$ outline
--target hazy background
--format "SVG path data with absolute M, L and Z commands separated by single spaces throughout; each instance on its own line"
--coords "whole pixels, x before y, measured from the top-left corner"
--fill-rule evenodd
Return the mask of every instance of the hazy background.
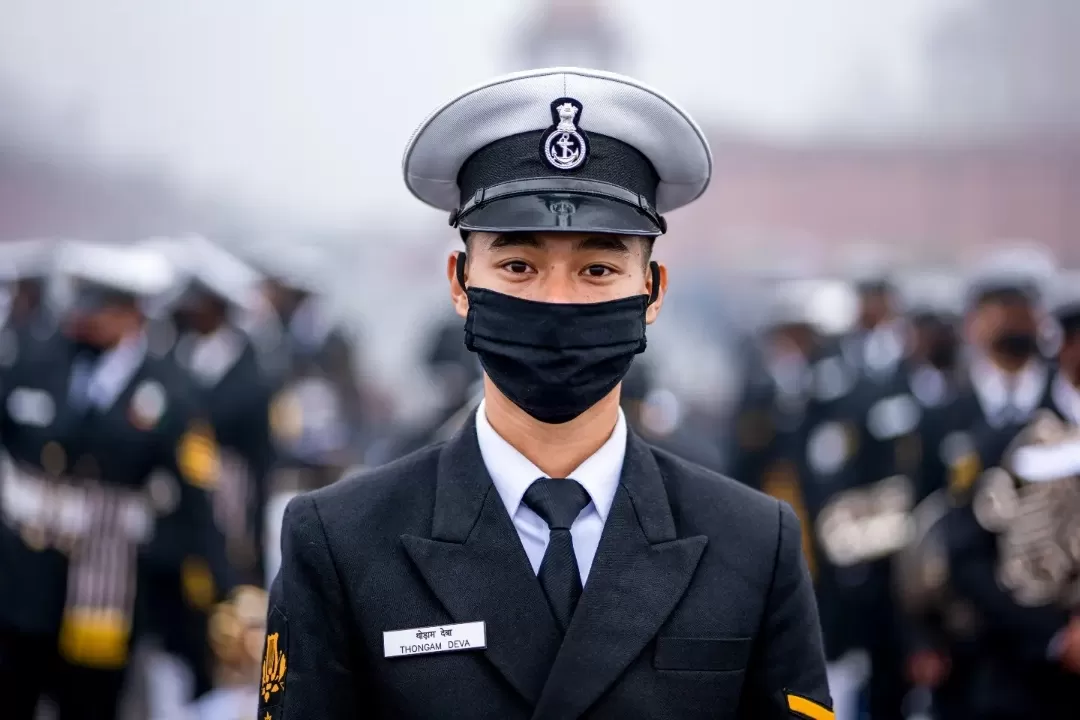
M 1080 163 L 1076 136 L 1080 91 L 1070 74 L 1080 63 L 1080 4 L 1074 0 L 608 0 L 401 0 L 382 4 L 357 0 L 0 0 L 0 240 L 42 234 L 128 240 L 152 234 L 199 230 L 257 259 L 303 243 L 321 248 L 327 290 L 342 317 L 358 333 L 367 369 L 398 394 L 404 413 L 424 395 L 412 357 L 427 325 L 444 316 L 443 257 L 456 238 L 442 216 L 410 198 L 400 179 L 400 154 L 413 128 L 438 104 L 497 73 L 552 64 L 593 65 L 628 73 L 667 92 L 690 111 L 711 136 L 718 174 L 702 202 L 671 217 L 671 232 L 658 249 L 686 294 L 656 331 L 673 336 L 668 366 L 694 391 L 715 388 L 722 357 L 701 351 L 724 309 L 716 278 L 787 263 L 807 272 L 840 272 L 860 255 L 888 256 L 901 265 L 930 264 L 963 267 L 988 244 L 1024 239 L 1044 244 L 1064 262 L 1078 262 Z

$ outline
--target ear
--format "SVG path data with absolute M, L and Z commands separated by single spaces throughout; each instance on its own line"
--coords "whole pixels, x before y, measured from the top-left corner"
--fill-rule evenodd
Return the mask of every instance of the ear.
M 651 324 L 655 321 L 662 307 L 666 293 L 668 278 L 667 270 L 666 266 L 660 263 L 654 263 L 656 267 L 655 271 L 650 271 L 646 273 L 646 294 L 651 297 L 655 296 L 655 300 L 648 306 L 646 313 L 646 323 Z
M 467 261 L 465 252 L 454 251 L 447 258 L 447 277 L 450 287 L 450 296 L 455 312 L 462 318 L 467 317 L 469 303 L 465 288 L 458 282 L 458 263 L 464 263 L 461 273 L 461 277 L 465 277 L 467 273 Z

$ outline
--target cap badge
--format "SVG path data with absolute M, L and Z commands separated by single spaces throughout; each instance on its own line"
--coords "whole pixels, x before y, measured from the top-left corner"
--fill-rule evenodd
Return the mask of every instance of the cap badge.
M 567 171 L 576 169 L 585 162 L 588 152 L 588 144 L 585 135 L 575 124 L 575 119 L 580 120 L 582 105 L 578 101 L 568 98 L 560 98 L 551 104 L 552 117 L 555 124 L 550 127 L 543 140 L 542 153 L 547 163 L 557 170 Z

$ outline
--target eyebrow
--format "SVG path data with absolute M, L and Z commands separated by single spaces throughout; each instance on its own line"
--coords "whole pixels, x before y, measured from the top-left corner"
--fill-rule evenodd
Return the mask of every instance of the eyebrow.
M 597 250 L 614 252 L 624 255 L 630 255 L 629 247 L 624 239 L 613 236 L 597 236 L 582 239 L 575 242 L 574 250 Z M 499 234 L 488 242 L 491 250 L 515 247 L 522 247 L 541 248 L 541 243 L 534 234 L 525 232 Z
M 532 233 L 523 232 L 502 233 L 489 240 L 488 248 L 493 250 L 498 249 L 516 247 L 526 247 L 539 248 L 541 245 L 539 241 Z

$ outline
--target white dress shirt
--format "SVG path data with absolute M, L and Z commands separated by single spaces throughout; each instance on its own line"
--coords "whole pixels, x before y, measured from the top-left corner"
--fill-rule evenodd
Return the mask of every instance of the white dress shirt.
M 1015 374 L 1010 375 L 985 359 L 979 359 L 972 363 L 971 373 L 972 385 L 983 411 L 992 426 L 999 427 L 1009 421 L 1022 421 L 1033 413 L 1042 400 L 1048 379 L 1048 367 L 1040 361 L 1031 361 Z
M 224 325 L 208 335 L 191 335 L 182 340 L 190 344 L 189 351 L 183 361 L 198 381 L 207 387 L 215 387 L 221 380 L 235 365 L 244 350 L 243 339 L 239 332 L 228 325 Z
M 1067 422 L 1076 426 L 1080 426 L 1080 391 L 1069 382 L 1062 373 L 1058 372 L 1053 381 L 1051 392 L 1052 399 L 1054 403 L 1066 417 Z
M 139 333 L 124 340 L 115 347 L 102 354 L 95 363 L 89 364 L 77 361 L 73 369 L 70 385 L 70 397 L 76 403 L 82 405 L 91 405 L 102 411 L 109 410 L 134 376 L 145 360 L 148 342 L 145 334 Z
M 515 527 L 534 571 L 538 573 L 549 541 L 550 531 L 547 523 L 523 503 L 523 496 L 534 481 L 548 476 L 498 434 L 487 420 L 485 402 L 480 402 L 476 416 L 477 439 L 484 463 Z M 576 559 L 584 587 L 621 477 L 627 441 L 627 423 L 620 408 L 616 425 L 608 440 L 567 477 L 584 486 L 591 501 L 581 512 L 570 528 Z

